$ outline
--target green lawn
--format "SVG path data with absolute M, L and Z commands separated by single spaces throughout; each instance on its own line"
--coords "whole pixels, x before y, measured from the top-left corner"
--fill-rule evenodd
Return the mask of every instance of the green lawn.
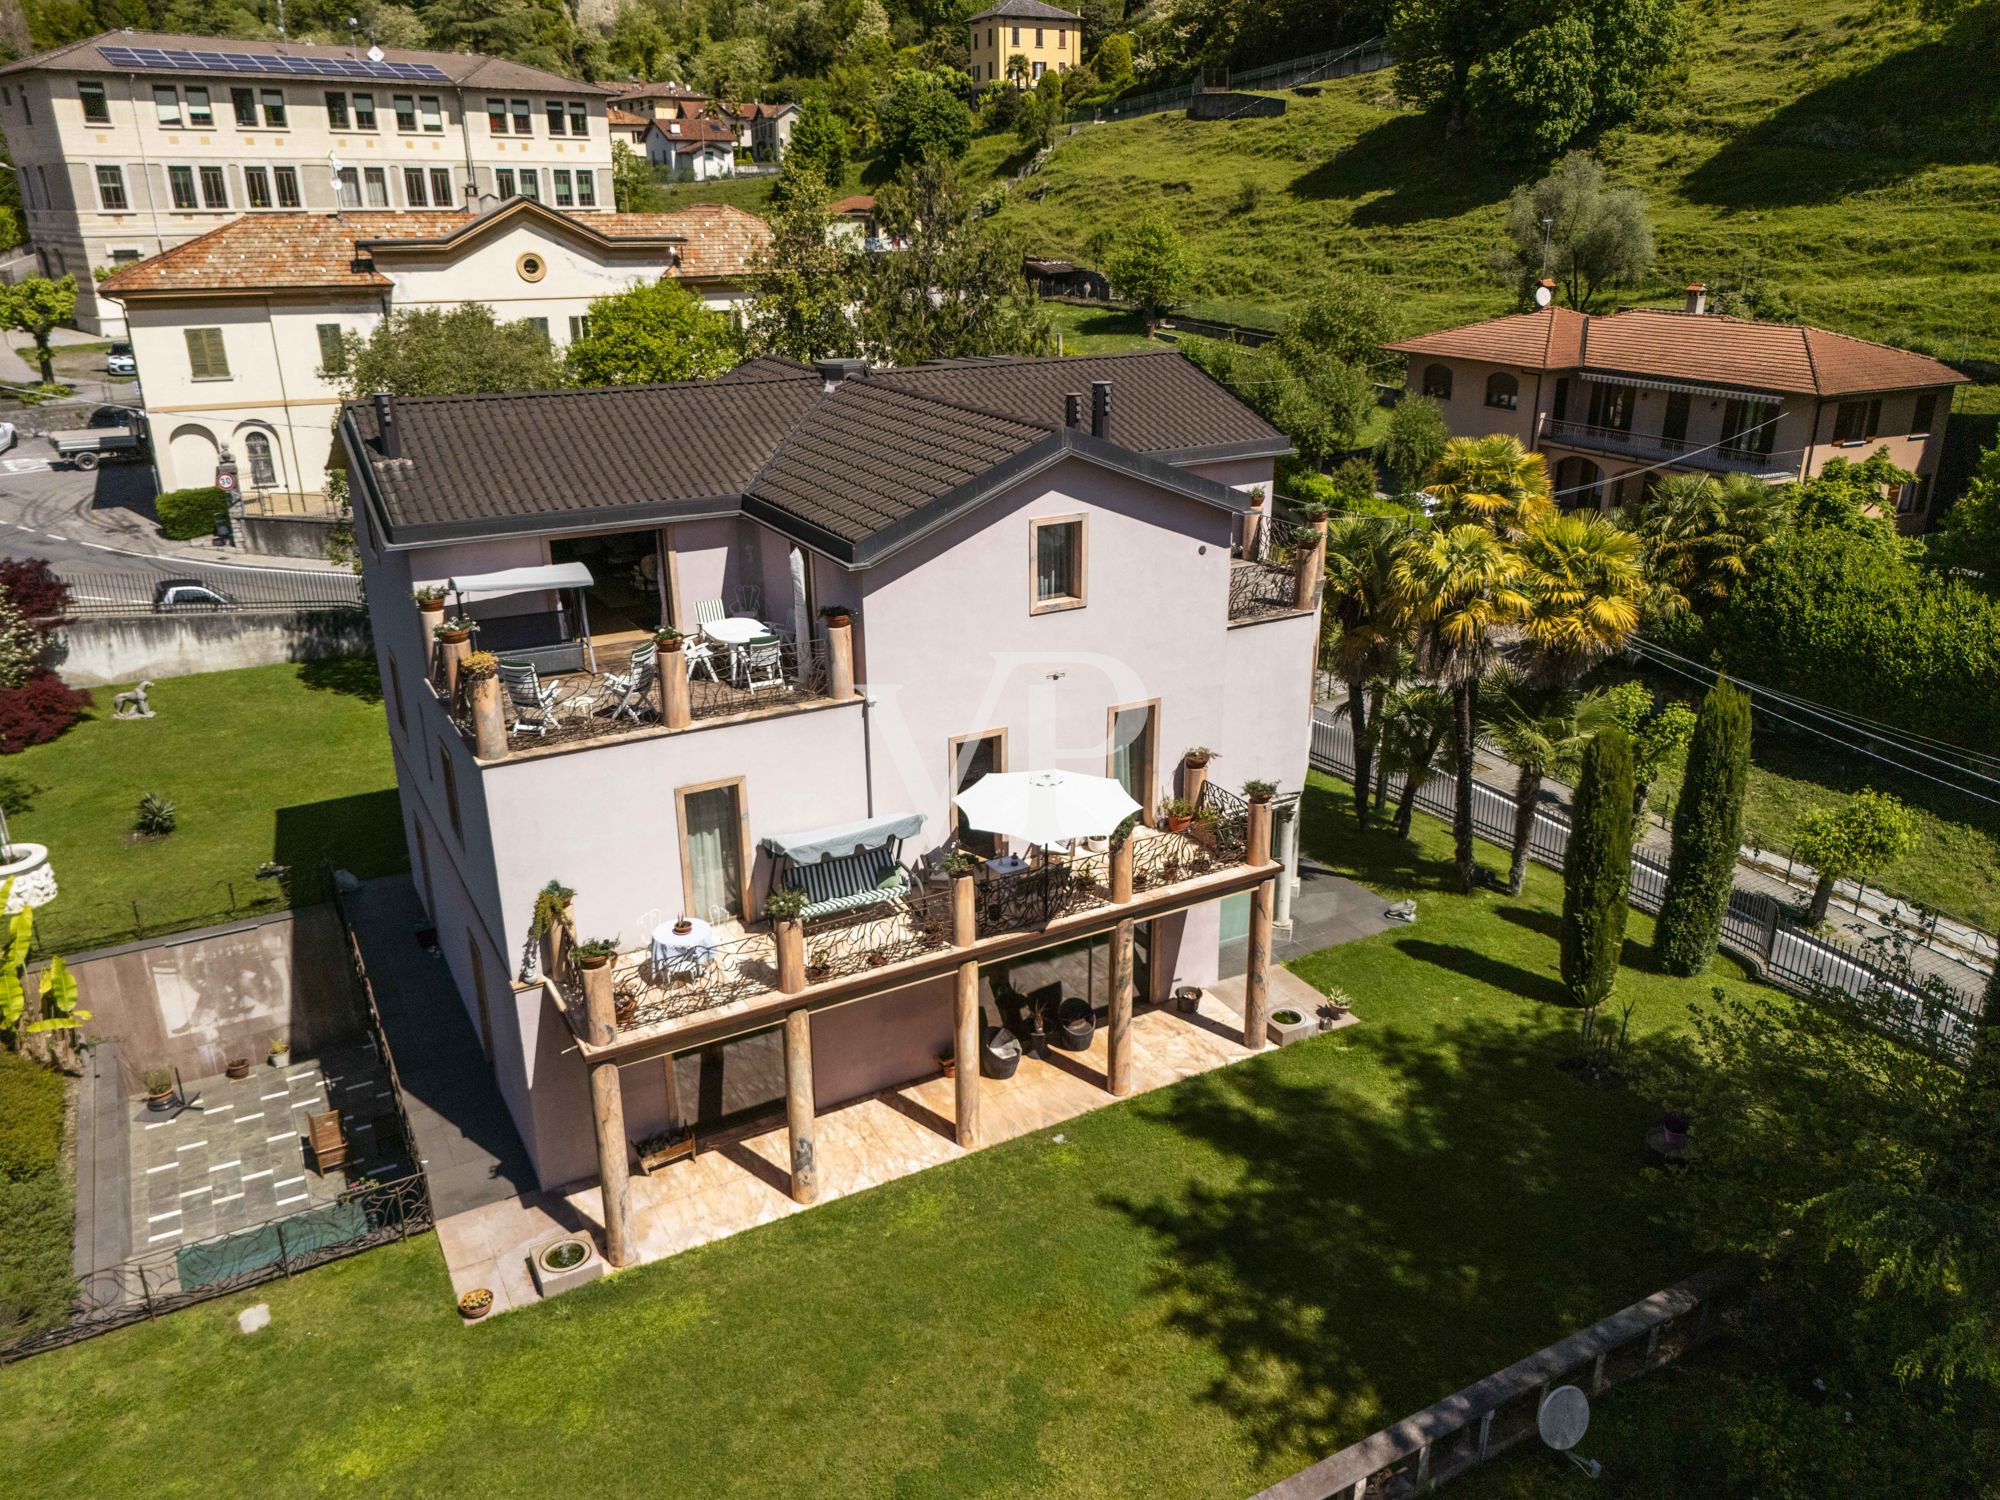
M 345 866 L 363 877 L 392 872 L 406 865 L 383 708 L 373 660 L 358 658 L 332 662 L 270 666 L 157 680 L 150 691 L 154 720 L 115 723 L 110 716 L 115 687 L 94 689 L 96 709 L 61 738 L 0 761 L 0 774 L 19 780 L 9 824 L 16 837 L 49 845 L 62 894 L 36 915 L 43 948 L 69 952 L 128 937 L 141 919 L 150 932 L 224 919 L 231 913 L 284 905 L 279 884 L 254 878 L 260 864 L 275 860 L 302 871 L 302 894 L 321 888 L 324 869 Z M 162 839 L 136 842 L 133 832 L 137 803 L 149 791 L 176 803 L 179 827 Z
M 69 1303 L 73 1192 L 61 1165 L 66 1091 L 62 1075 L 0 1047 L 0 1223 L 7 1231 L 0 1239 L 0 1342 L 62 1321 Z
M 1537 868 L 1524 898 L 1451 896 L 1445 833 L 1421 818 L 1418 846 L 1353 838 L 1323 780 L 1310 791 L 1309 848 L 1422 905 L 1418 925 L 1302 961 L 1301 973 L 1351 990 L 1365 1023 L 706 1247 L 469 1331 L 459 1328 L 434 1240 L 391 1248 L 0 1371 L 0 1441 L 23 1492 L 263 1495 L 280 1474 L 286 1493 L 1021 1496 L 1244 1494 L 1694 1269 L 1686 1249 L 1662 1223 L 1638 1138 L 1653 1111 L 1638 1097 L 1583 1087 L 1557 1068 L 1573 1018 L 1553 1002 L 1555 877 Z M 1647 1034 L 1670 1030 L 1706 982 L 1629 975 Z M 272 1327 L 246 1339 L 234 1313 L 260 1299 L 273 1307 Z

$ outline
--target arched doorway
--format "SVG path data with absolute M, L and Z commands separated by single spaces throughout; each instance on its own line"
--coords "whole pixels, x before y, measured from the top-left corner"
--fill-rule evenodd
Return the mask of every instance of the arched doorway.
M 261 428 L 251 427 L 239 430 L 239 439 L 243 459 L 244 479 L 246 486 L 253 489 L 270 490 L 279 488 L 281 484 L 281 470 L 275 442 L 271 433 Z
M 1572 455 L 1562 459 L 1557 467 L 1554 486 L 1560 507 L 1565 510 L 1589 508 L 1603 509 L 1603 472 L 1593 461 Z
M 164 488 L 171 489 L 206 487 L 214 484 L 219 445 L 214 437 L 205 427 L 187 425 L 174 429 L 167 448 L 171 473 L 163 478 Z

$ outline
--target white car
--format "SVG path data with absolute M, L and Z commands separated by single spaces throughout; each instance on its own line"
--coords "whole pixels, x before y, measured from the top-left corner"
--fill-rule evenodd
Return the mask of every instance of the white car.
M 129 344 L 117 343 L 112 345 L 107 357 L 106 373 L 113 376 L 136 376 L 136 361 Z
M 17 430 L 13 423 L 6 422 L 0 422 L 0 452 L 5 452 L 12 449 L 16 444 L 18 436 Z

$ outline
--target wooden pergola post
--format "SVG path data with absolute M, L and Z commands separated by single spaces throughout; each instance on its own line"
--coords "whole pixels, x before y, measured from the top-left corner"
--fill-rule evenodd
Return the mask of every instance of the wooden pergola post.
M 1134 1089 L 1132 1054 L 1132 1026 L 1134 1002 L 1134 947 L 1135 925 L 1131 919 L 1119 921 L 1112 933 L 1110 948 L 1110 993 L 1107 1047 L 1107 1089 L 1113 1096 L 1128 1096 Z
M 827 630 L 830 695 L 838 701 L 854 697 L 855 681 L 851 619 L 835 617 L 828 620 Z
M 1267 1043 L 1270 1014 L 1269 979 L 1275 882 L 1268 878 L 1253 889 L 1247 949 L 1243 1043 L 1247 1049 L 1259 1050 Z M 1270 863 L 1273 807 L 1269 798 L 1249 801 L 1246 863 L 1254 867 Z
M 816 1202 L 818 1194 L 814 1139 L 815 1107 L 810 1012 L 802 1008 L 787 1013 L 784 1020 L 784 1050 L 786 1085 L 786 1105 L 791 1167 L 791 1194 L 795 1201 L 806 1206 Z
M 980 1146 L 980 1093 L 981 1011 L 979 1001 L 979 964 L 970 958 L 957 966 L 954 998 L 954 1042 L 955 1132 L 958 1145 L 968 1151 Z M 953 877 L 953 946 L 969 949 L 977 939 L 974 882 L 972 875 Z
M 678 642 L 669 648 L 663 645 L 656 655 L 657 682 L 662 723 L 669 729 L 686 729 L 691 721 L 691 695 L 686 652 Z
M 1310 523 L 1308 540 L 1298 550 L 1296 561 L 1295 588 L 1295 607 L 1301 610 L 1310 610 L 1317 607 L 1321 582 L 1324 573 L 1328 525 L 1327 519 L 1322 516 Z
M 1183 758 L 1183 795 L 1190 803 L 1199 804 L 1208 779 L 1208 760 L 1198 760 Z
M 616 1268 L 630 1264 L 630 1224 L 631 1210 L 628 1147 L 623 1115 L 620 1076 L 616 1061 L 600 1060 L 589 1064 L 589 1079 L 602 1198 L 606 1261 Z M 616 1040 L 615 998 L 611 967 L 606 965 L 582 970 L 587 1039 L 592 1045 L 608 1045 Z

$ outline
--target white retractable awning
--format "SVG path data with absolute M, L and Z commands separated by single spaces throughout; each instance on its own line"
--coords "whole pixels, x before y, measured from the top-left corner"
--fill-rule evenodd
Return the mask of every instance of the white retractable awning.
M 474 601 L 527 592 L 589 588 L 594 580 L 586 566 L 577 562 L 562 563 L 515 568 L 485 574 L 457 576 L 447 580 L 446 587 L 463 601 Z

